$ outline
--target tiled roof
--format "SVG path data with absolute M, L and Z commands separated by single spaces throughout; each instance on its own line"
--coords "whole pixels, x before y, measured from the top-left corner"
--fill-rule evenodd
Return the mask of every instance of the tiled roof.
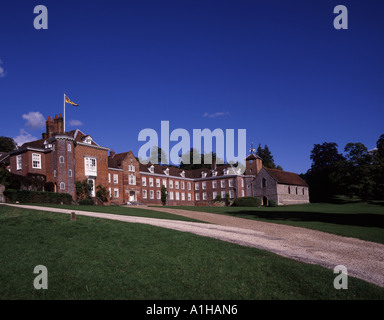
M 298 175 L 296 173 L 288 172 L 280 170 L 267 168 L 263 167 L 272 177 L 275 180 L 279 183 L 284 184 L 295 185 L 304 186 L 308 187 L 307 183 Z

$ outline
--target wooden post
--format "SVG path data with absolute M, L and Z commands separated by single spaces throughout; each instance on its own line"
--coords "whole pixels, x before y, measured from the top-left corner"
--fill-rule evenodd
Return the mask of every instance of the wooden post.
M 71 216 L 70 219 L 71 221 L 75 221 L 76 219 L 76 217 L 75 212 L 71 212 Z

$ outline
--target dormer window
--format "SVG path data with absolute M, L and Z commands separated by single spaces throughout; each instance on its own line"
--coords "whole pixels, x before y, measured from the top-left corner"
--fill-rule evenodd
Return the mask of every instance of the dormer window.
M 154 173 L 154 165 L 151 165 L 148 169 L 150 173 Z
M 212 176 L 217 176 L 217 171 L 212 171 Z
M 205 178 L 207 175 L 207 173 L 205 172 L 200 173 L 202 174 L 202 178 Z
M 183 171 L 180 173 L 181 177 L 185 177 L 185 171 Z
M 93 140 L 91 136 L 88 135 L 84 137 L 83 140 L 84 143 L 91 144 Z
M 169 168 L 166 168 L 164 171 L 165 174 L 168 175 L 169 175 Z
M 228 169 L 224 169 L 223 172 L 224 175 L 227 175 L 228 173 Z
M 46 140 L 45 139 L 44 144 L 45 149 L 48 149 L 52 148 L 52 144 L 51 144 Z

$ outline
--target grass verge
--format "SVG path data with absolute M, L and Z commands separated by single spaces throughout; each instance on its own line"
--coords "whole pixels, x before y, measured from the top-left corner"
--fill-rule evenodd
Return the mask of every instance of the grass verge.
M 203 299 L 384 299 L 384 289 L 349 276 L 348 290 L 337 290 L 333 288 L 334 272 L 318 266 L 305 264 L 254 248 L 245 247 L 191 234 L 149 226 L 81 216 L 75 221 L 70 221 L 68 215 L 0 206 L 0 235 L 1 243 L 0 260 L 2 268 L 0 275 L 0 299 Z M 45 265 L 48 270 L 48 290 L 35 290 L 32 282 L 36 276 L 33 272 L 35 265 Z

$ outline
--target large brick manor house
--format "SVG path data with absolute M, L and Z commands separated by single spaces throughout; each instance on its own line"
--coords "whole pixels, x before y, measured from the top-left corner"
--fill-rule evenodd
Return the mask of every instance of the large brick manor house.
M 242 172 L 229 164 L 221 165 L 212 165 L 210 169 L 183 170 L 177 167 L 155 164 L 141 164 L 135 157 L 132 151 L 116 154 L 112 149 L 98 145 L 90 135 L 86 135 L 79 129 L 67 132 L 63 132 L 63 117 L 59 116 L 49 117 L 46 123 L 46 132 L 42 134 L 42 139 L 25 143 L 16 150 L 12 151 L 8 156 L 9 170 L 13 173 L 24 176 L 31 172 L 45 175 L 47 182 L 54 182 L 55 192 L 69 193 L 76 200 L 76 193 L 75 182 L 87 179 L 92 186 L 91 197 L 95 196 L 96 186 L 100 185 L 110 190 L 110 203 L 123 204 L 129 202 L 136 202 L 157 205 L 161 205 L 161 186 L 165 185 L 168 193 L 167 205 L 207 205 L 220 194 L 223 198 L 228 193 L 231 198 L 254 196 L 260 198 L 264 206 L 270 200 L 274 200 L 278 205 L 302 203 L 309 203 L 308 186 L 297 174 L 263 167 L 261 158 L 254 154 L 250 154 L 246 159 L 246 171 Z

